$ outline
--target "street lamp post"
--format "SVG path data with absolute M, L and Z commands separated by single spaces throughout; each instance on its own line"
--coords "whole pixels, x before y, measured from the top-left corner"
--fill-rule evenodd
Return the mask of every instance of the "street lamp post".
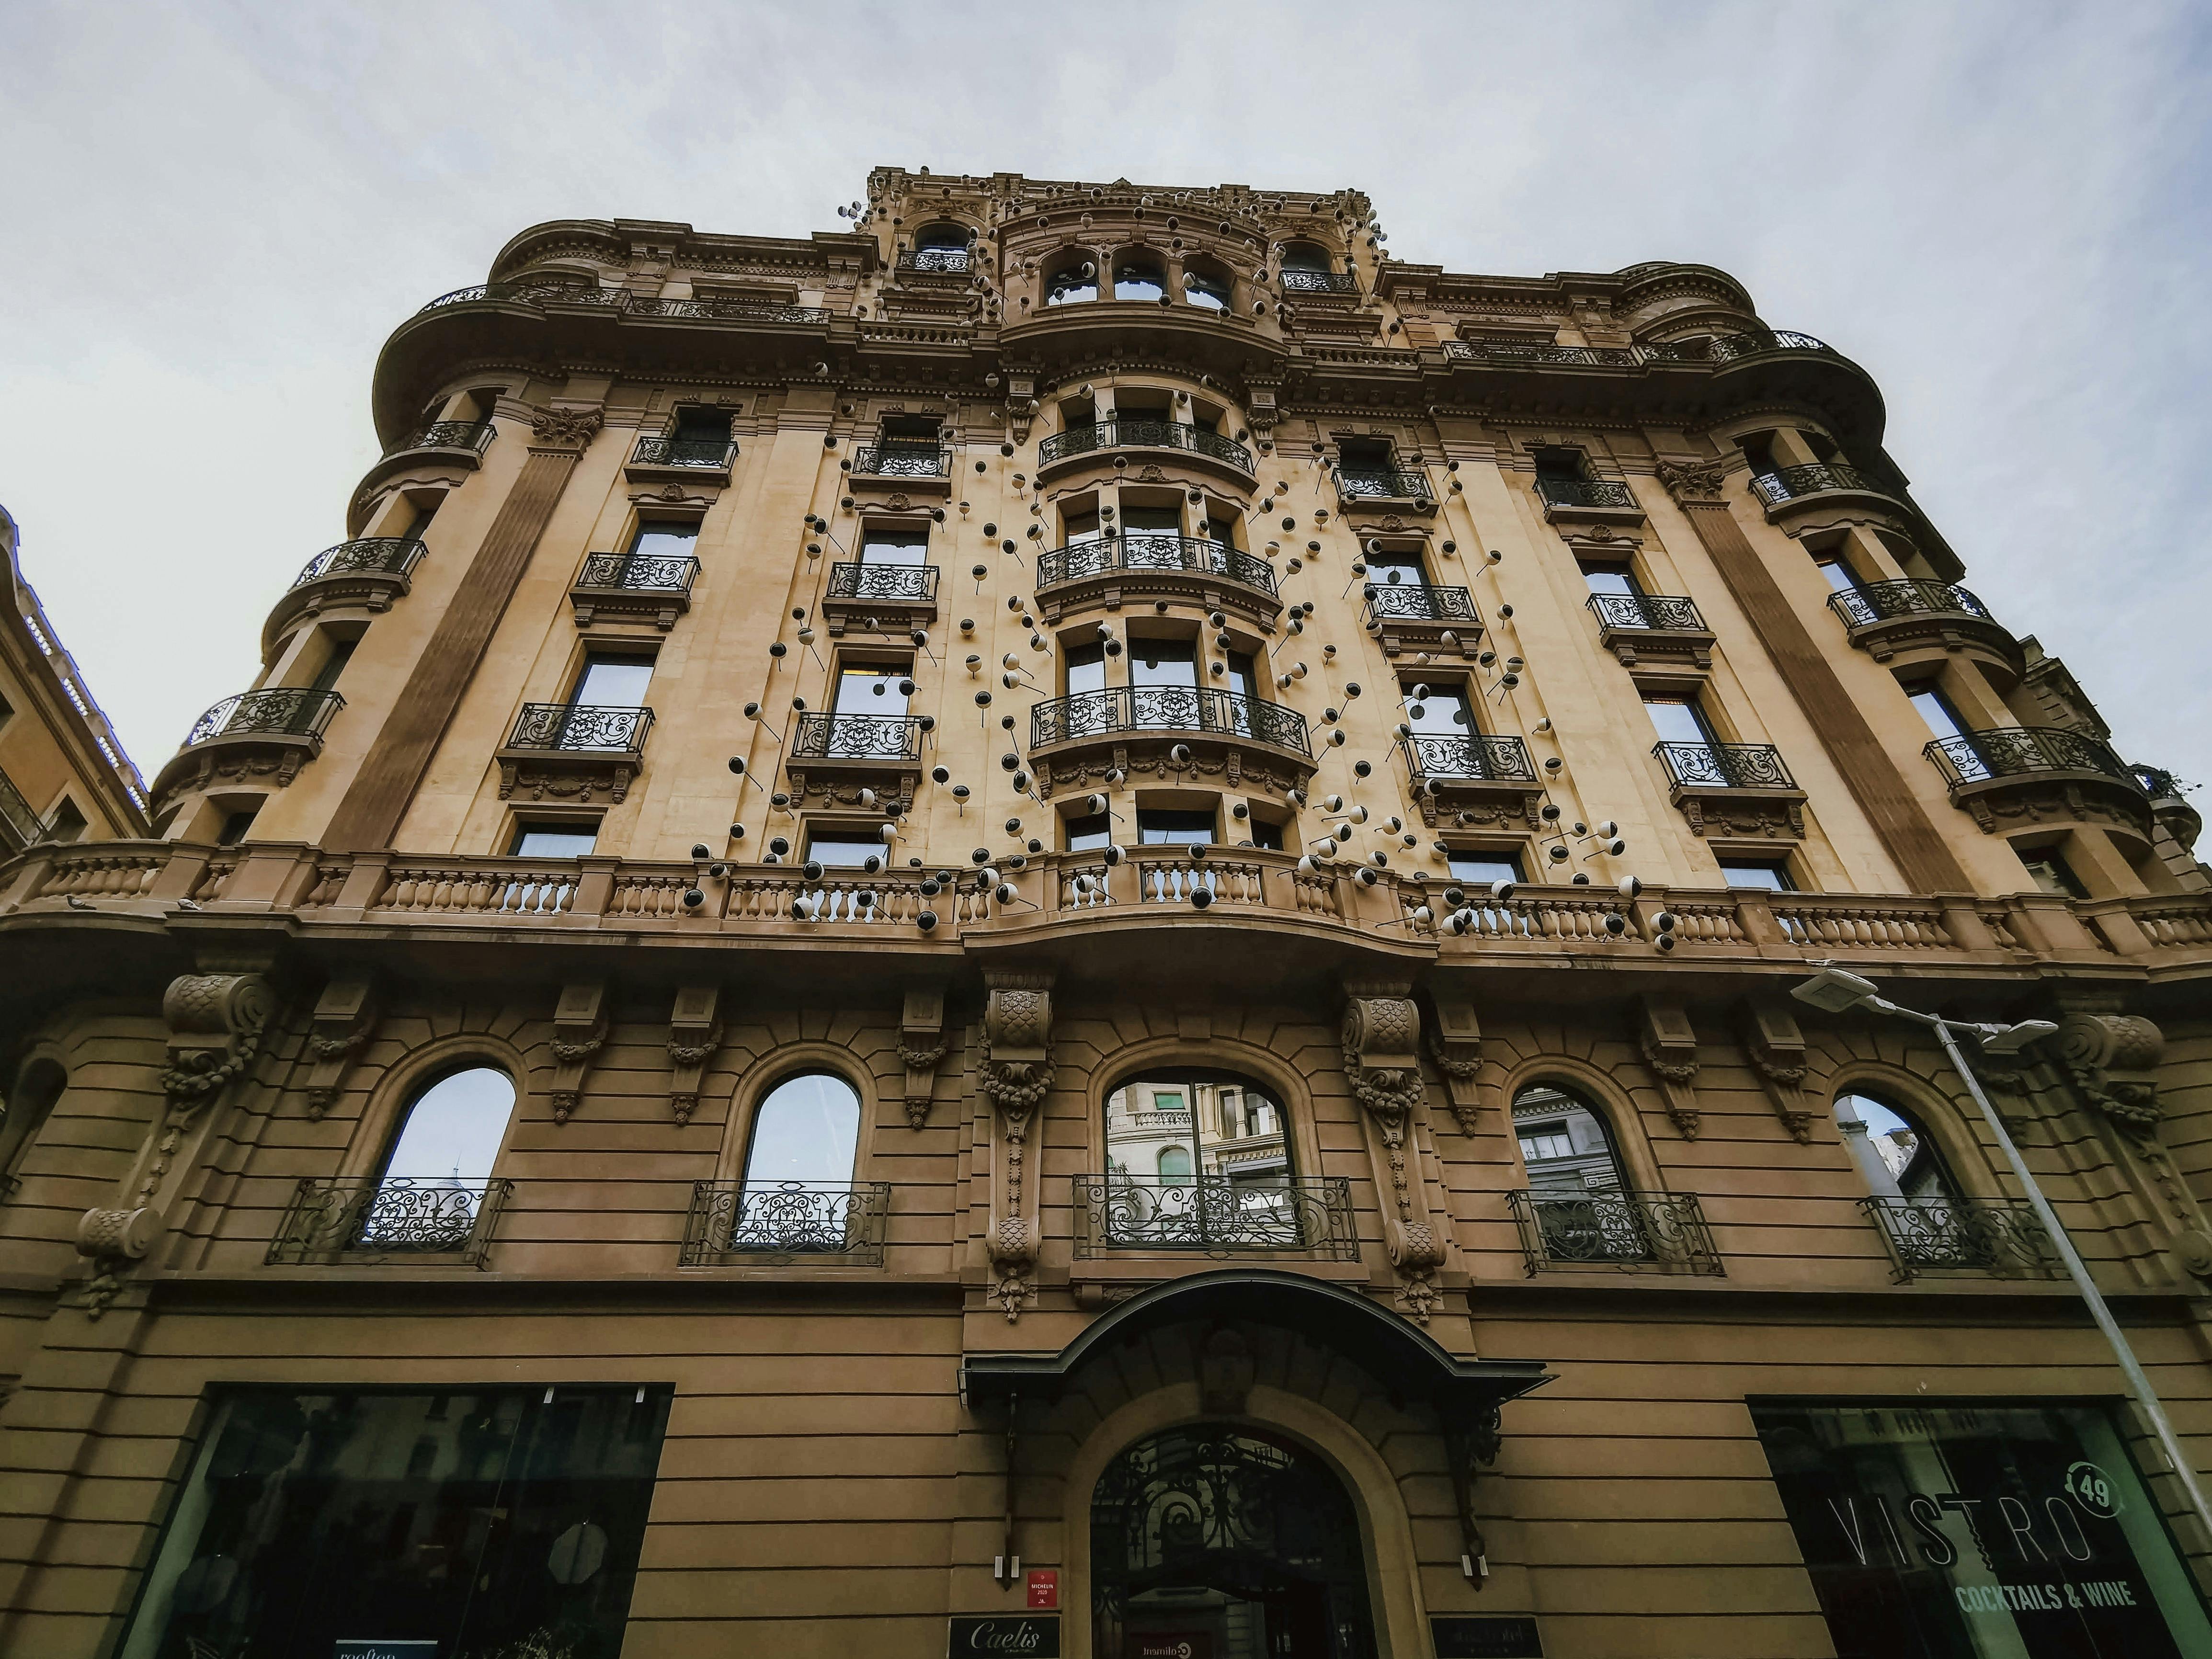
M 1830 965 L 1792 989 L 1793 997 L 1826 1012 L 1841 1012 L 1861 1007 L 1931 1028 L 1958 1075 L 1964 1081 L 2090 1313 L 2112 1349 L 2132 1395 L 2149 1420 L 2202 1524 L 2212 1534 L 2212 1510 L 2156 1393 L 2059 1220 L 1962 1053 L 1954 1033 L 1961 1030 L 1978 1037 L 1986 1054 L 2016 1054 L 2025 1045 L 2058 1030 L 2051 1021 L 2030 1020 L 2007 1025 L 1968 1022 L 1954 1024 L 1939 1017 L 1899 1006 L 1881 996 L 1871 981 Z

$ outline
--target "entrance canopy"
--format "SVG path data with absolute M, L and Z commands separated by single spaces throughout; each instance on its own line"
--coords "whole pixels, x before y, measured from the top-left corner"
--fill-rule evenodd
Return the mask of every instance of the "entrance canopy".
M 1449 1413 L 1485 1413 L 1551 1380 L 1542 1361 L 1472 1360 L 1455 1357 L 1420 1330 L 1355 1291 L 1336 1285 L 1278 1270 L 1232 1268 L 1183 1277 L 1147 1290 L 1097 1319 L 1058 1353 L 970 1353 L 962 1367 L 963 1397 L 970 1406 L 1018 1396 L 1054 1398 L 1091 1358 L 1109 1352 L 1124 1341 L 1166 1326 L 1192 1322 L 1240 1322 L 1278 1326 L 1342 1353 L 1395 1396 L 1429 1401 Z

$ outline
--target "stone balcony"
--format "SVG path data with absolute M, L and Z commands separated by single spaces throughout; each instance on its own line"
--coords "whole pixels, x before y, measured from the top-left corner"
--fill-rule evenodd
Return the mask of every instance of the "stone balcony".
M 1034 592 L 1040 613 L 1048 623 L 1093 607 L 1118 611 L 1125 604 L 1163 600 L 1238 614 L 1261 628 L 1271 630 L 1281 608 L 1274 570 L 1262 558 L 1209 541 L 1161 532 L 1115 532 L 1039 554 Z
M 301 768 L 321 752 L 325 730 L 345 702 L 337 692 L 307 688 L 273 688 L 228 696 L 205 712 L 194 725 L 178 753 L 158 774 L 148 793 L 155 817 L 180 793 L 225 785 L 289 785 Z
M 733 440 L 690 438 L 673 434 L 640 436 L 625 466 L 625 477 L 633 483 L 702 483 L 726 486 L 738 448 Z
M 1378 641 L 1385 655 L 1395 658 L 1409 649 L 1469 655 L 1482 636 L 1481 620 L 1467 588 L 1426 584 L 1368 581 L 1364 587 L 1365 629 Z
M 1119 416 L 1048 435 L 1039 445 L 1036 476 L 1043 483 L 1091 465 L 1104 463 L 1125 469 L 1139 467 L 1144 462 L 1168 462 L 1192 465 L 1221 477 L 1240 488 L 1250 488 L 1257 473 L 1254 454 L 1243 445 L 1188 422 L 1128 416 Z
M 820 610 L 832 637 L 841 637 L 855 625 L 866 631 L 902 633 L 933 622 L 938 615 L 939 568 L 933 566 L 861 562 L 833 562 Z
M 1539 829 L 1544 788 L 1523 739 L 1510 736 L 1416 733 L 1401 738 L 1400 744 L 1425 825 L 1434 828 L 1447 818 L 1457 828 L 1489 827 L 1521 833 Z
M 1810 509 L 1872 510 L 1891 514 L 1907 514 L 1910 510 L 1903 500 L 1881 482 L 1859 468 L 1838 461 L 1782 467 L 1752 477 L 1751 487 L 1771 523 L 1787 523 Z
M 2147 846 L 2154 834 L 2151 801 L 2142 781 L 2105 743 L 2086 733 L 2054 727 L 1992 728 L 1929 741 L 1923 751 L 1943 776 L 1954 804 L 1972 813 L 1984 833 L 2008 833 L 2045 826 L 2092 825 L 2116 830 Z
M 1337 465 L 1334 470 L 1340 510 L 1347 513 L 1377 514 L 1388 516 L 1431 516 L 1436 510 L 1436 489 L 1427 473 L 1419 468 Z
M 808 712 L 798 715 L 790 733 L 785 766 L 793 802 L 879 811 L 896 816 L 909 811 L 920 781 L 923 738 L 934 726 L 934 717 Z
M 1152 685 L 1106 688 L 1039 702 L 1032 706 L 1030 750 L 1040 799 L 1049 799 L 1055 789 L 1141 775 L 1231 789 L 1255 785 L 1281 795 L 1311 775 L 1316 767 L 1304 717 L 1286 705 L 1213 688 Z
M 655 717 L 651 708 L 559 704 L 525 704 L 508 738 L 494 756 L 500 772 L 499 798 L 589 803 L 601 795 L 619 805 L 642 765 L 643 750 Z
M 2025 670 L 2022 647 L 1972 592 L 1956 584 L 1929 579 L 1899 579 L 1866 584 L 1831 594 L 1827 605 L 1846 628 L 1850 643 L 1883 664 L 1905 668 L 1940 663 L 1947 656 L 1963 655 L 1983 665 L 2002 690 L 2016 684 Z
M 411 573 L 426 552 L 422 542 L 409 538 L 374 538 L 349 540 L 327 549 L 308 562 L 271 611 L 263 628 L 262 647 L 264 661 L 271 656 L 276 644 L 301 619 L 329 611 L 355 610 L 380 614 L 411 590 Z
M 1535 488 L 1547 522 L 1616 525 L 1639 525 L 1645 517 L 1629 484 L 1617 480 L 1538 477 Z
M 1668 778 L 1670 802 L 1682 811 L 1694 835 L 1733 839 L 1802 840 L 1805 833 L 1803 809 L 1806 795 L 1796 785 L 1778 749 L 1771 744 L 1662 742 L 1652 750 Z
M 951 453 L 949 447 L 932 442 L 905 442 L 892 440 L 856 447 L 842 466 L 853 483 L 942 495 L 951 493 Z
M 483 453 L 495 434 L 490 421 L 446 421 L 417 425 L 389 447 L 356 486 L 356 499 L 362 499 L 386 479 L 411 468 L 436 465 L 466 472 L 479 470 Z

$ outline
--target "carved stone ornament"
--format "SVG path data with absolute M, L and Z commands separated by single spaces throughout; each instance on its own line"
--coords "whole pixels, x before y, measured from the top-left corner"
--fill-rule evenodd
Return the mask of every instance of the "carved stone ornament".
M 672 1009 L 668 1048 L 672 1068 L 670 1104 L 678 1127 L 687 1127 L 697 1107 L 702 1075 L 723 1041 L 724 1027 L 718 1015 L 720 987 L 707 985 L 678 988 Z
M 584 1079 L 592 1060 L 605 1043 L 609 1024 L 604 1007 L 607 988 L 604 981 L 570 984 L 563 988 L 555 1015 L 555 1036 L 551 1048 L 557 1066 L 551 1099 L 556 1123 L 565 1126 L 579 1106 Z
M 599 408 L 554 408 L 534 411 L 532 419 L 533 438 L 538 447 L 580 451 L 601 428 L 605 418 Z
M 2148 1018 L 2112 1012 L 2072 1012 L 2061 1020 L 2057 1032 L 2045 1041 L 2084 1098 L 2132 1136 L 2155 1134 L 2162 1116 L 2157 1096 L 2157 1073 L 2164 1055 L 2164 1038 L 2160 1028 Z
M 1656 465 L 1658 479 L 1679 504 L 1685 505 L 1717 505 L 1723 502 L 1724 465 L 1717 461 L 1676 462 L 1662 459 Z
M 1017 1320 L 1028 1293 L 1037 1251 L 1036 1224 L 1029 1218 L 1025 1198 L 1025 1146 L 1030 1119 L 1053 1083 L 1050 1052 L 1051 1008 L 1049 976 L 989 972 L 979 1084 L 1000 1120 L 1006 1146 L 1006 1204 L 994 1216 L 987 1247 L 998 1280 L 993 1294 L 1005 1309 L 1009 1323 Z
M 1790 1010 L 1778 1002 L 1755 1001 L 1745 1005 L 1741 1030 L 1745 1049 L 1761 1077 L 1776 1112 L 1792 1138 L 1801 1144 L 1810 1144 L 1814 1115 L 1802 1088 L 1808 1073 L 1807 1049 L 1803 1036 Z
M 1462 1133 L 1472 1136 L 1477 1129 L 1479 1099 L 1476 1082 L 1483 1060 L 1483 1040 L 1474 1006 L 1470 1000 L 1438 995 L 1433 1001 L 1437 1022 L 1428 1032 L 1431 1056 L 1445 1079 L 1449 1108 Z
M 350 976 L 329 981 L 314 1007 L 307 1047 L 313 1063 L 307 1085 L 307 1111 L 311 1121 L 320 1121 L 342 1094 L 343 1082 L 357 1051 L 374 1033 L 380 1014 L 373 981 L 365 976 Z
M 1343 1062 L 1356 1098 L 1376 1127 L 1386 1152 L 1395 1212 L 1386 1218 L 1386 1242 L 1399 1282 L 1399 1306 L 1417 1323 L 1425 1324 L 1438 1294 L 1433 1276 L 1445 1259 L 1444 1241 L 1429 1217 L 1425 1200 L 1417 1207 L 1407 1158 L 1409 1127 L 1425 1090 L 1419 1069 L 1420 1020 L 1417 1007 L 1402 988 L 1349 985 L 1342 1031 Z M 1373 994 L 1382 989 L 1395 994 Z
M 172 981 L 165 992 L 161 1010 L 168 1030 L 167 1063 L 160 1078 L 167 1100 L 154 1152 L 141 1178 L 136 1201 L 143 1206 L 158 1192 L 185 1135 L 225 1085 L 246 1070 L 258 1051 L 275 1001 L 269 985 L 258 973 L 185 975 Z
M 936 1068 L 949 1049 L 944 1033 L 945 988 L 941 984 L 910 988 L 905 992 L 898 1053 L 905 1070 L 904 1106 L 910 1127 L 918 1130 L 925 1127 L 933 1091 Z
M 144 1259 L 166 1229 L 165 1218 L 157 1211 L 142 1206 L 131 1208 L 94 1208 L 87 1211 L 80 1219 L 75 1240 L 77 1254 L 91 1261 L 94 1270 L 80 1299 L 89 1321 L 99 1320 L 122 1290 L 122 1274 L 129 1264 Z
M 1646 995 L 1639 1006 L 1637 1039 L 1646 1066 L 1660 1083 L 1669 1119 L 1685 1139 L 1696 1140 L 1701 1124 L 1701 1108 L 1694 1085 L 1698 1069 L 1697 1036 L 1685 1010 L 1678 1001 Z

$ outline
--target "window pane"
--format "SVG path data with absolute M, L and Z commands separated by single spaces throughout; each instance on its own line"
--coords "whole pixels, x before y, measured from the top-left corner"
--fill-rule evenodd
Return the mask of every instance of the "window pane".
M 1909 691 L 1909 698 L 1933 735 L 1940 738 L 1956 738 L 1962 735 L 1961 728 L 1947 698 L 1934 686 L 1923 686 Z
M 1468 700 L 1460 688 L 1430 684 L 1424 697 L 1407 705 L 1406 711 L 1407 721 L 1417 734 L 1465 738 L 1473 731 Z M 1410 696 L 1411 686 L 1402 690 Z
M 1066 842 L 1067 850 L 1073 852 L 1101 849 L 1109 845 L 1111 838 L 1110 820 L 1107 814 L 1097 814 L 1066 819 Z
M 1161 809 L 1141 809 L 1137 812 L 1139 843 L 1146 845 L 1193 845 L 1211 844 L 1213 839 L 1214 815 L 1207 811 L 1181 811 Z
M 1920 1198 L 1954 1196 L 1957 1190 L 1937 1151 L 1918 1126 L 1900 1111 L 1870 1096 L 1847 1093 L 1838 1096 L 1834 1112 L 1848 1149 L 1854 1154 L 1874 1195 Z
M 882 858 L 884 845 L 878 837 L 817 835 L 810 837 L 806 844 L 806 857 L 831 868 L 859 868 L 871 857 Z
M 1250 837 L 1255 848 L 1281 851 L 1285 848 L 1285 831 L 1282 823 L 1255 817 L 1250 822 Z
M 1839 559 L 1827 559 L 1820 562 L 1819 568 L 1831 586 L 1840 592 L 1855 591 L 1858 585 L 1850 568 Z
M 2019 854 L 2021 862 L 2039 890 L 2047 893 L 2079 899 L 2087 897 L 2086 890 L 2063 859 L 2053 849 L 2038 852 L 2023 851 Z
M 1786 866 L 1773 862 L 1721 860 L 1719 863 L 1725 884 L 1732 888 L 1750 888 L 1777 891 L 1796 890 L 1796 885 L 1788 874 Z
M 1454 849 L 1448 855 L 1448 867 L 1455 880 L 1486 884 L 1500 881 L 1521 882 L 1523 878 L 1518 857 L 1510 854 L 1495 854 Z
M 1680 700 L 1646 699 L 1645 706 L 1656 732 L 1662 741 L 1704 744 L 1711 740 L 1692 704 Z
M 909 672 L 905 667 L 867 666 L 842 667 L 838 676 L 834 712 L 839 714 L 872 716 L 888 719 L 902 718 L 908 711 L 908 696 L 899 689 Z
M 1129 641 L 1132 684 L 1139 686 L 1158 685 L 1192 687 L 1197 685 L 1194 642 L 1146 638 Z
M 657 520 L 642 520 L 638 526 L 632 540 L 630 551 L 650 556 L 687 556 L 694 552 L 698 531 L 697 524 Z
M 1634 595 L 1638 589 L 1626 569 L 1597 568 L 1585 569 L 1583 573 L 1588 587 L 1591 592 L 1620 595 Z
M 858 1095 L 843 1079 L 827 1073 L 810 1073 L 784 1080 L 763 1101 L 756 1117 L 746 1172 L 747 1182 L 795 1182 L 836 1185 L 852 1181 L 857 1149 L 860 1104 Z
M 653 667 L 651 659 L 592 658 L 589 659 L 571 702 L 577 707 L 637 708 L 643 705 Z
M 1147 262 L 1131 262 L 1117 266 L 1115 274 L 1115 297 L 1123 300 L 1157 301 L 1166 294 L 1164 270 Z
M 1368 582 L 1383 586 L 1425 586 L 1425 571 L 1419 555 L 1409 552 L 1386 551 L 1365 556 Z M 1388 465 L 1387 459 L 1371 464 L 1379 468 Z
M 1513 1103 L 1513 1116 L 1528 1176 L 1530 1192 L 1540 1199 L 1619 1192 L 1626 1186 L 1603 1121 L 1580 1102 L 1560 1090 L 1538 1085 L 1523 1091 Z
M 416 1097 L 382 1172 L 386 1178 L 480 1184 L 490 1177 L 515 1100 L 514 1085 L 504 1073 L 491 1067 L 476 1067 L 446 1077 Z
M 871 529 L 865 532 L 860 551 L 861 563 L 917 566 L 927 563 L 928 539 L 927 532 Z
M 1104 647 L 1101 644 L 1070 648 L 1064 657 L 1067 695 L 1074 695 L 1103 690 L 1106 684 Z
M 523 825 L 518 828 L 513 851 L 514 856 L 551 858 L 579 857 L 590 854 L 595 849 L 596 830 Z

